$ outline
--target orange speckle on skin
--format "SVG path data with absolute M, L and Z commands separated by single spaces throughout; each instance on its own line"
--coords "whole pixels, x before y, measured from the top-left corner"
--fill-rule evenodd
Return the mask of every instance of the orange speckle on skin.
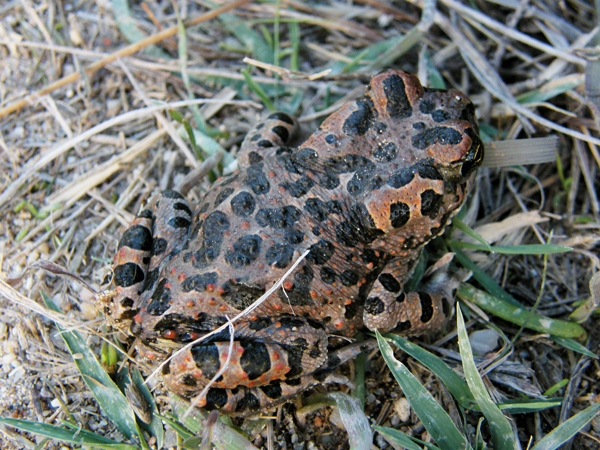
M 276 175 L 274 171 L 270 171 L 268 174 L 269 177 L 271 178 L 275 178 L 276 176 Z
M 250 223 L 247 221 L 243 221 L 241 224 L 241 228 L 245 230 L 249 229 L 250 227 Z
M 216 294 L 221 295 L 225 292 L 224 288 L 221 286 L 219 286 L 215 291 Z
M 195 302 L 192 300 L 188 300 L 185 305 L 187 306 L 185 307 L 190 309 L 193 308 L 195 306 Z
M 276 311 L 278 311 L 282 309 L 282 306 L 279 304 L 275 304 L 271 307 Z
M 137 314 L 134 318 L 133 320 L 137 323 L 142 323 L 143 320 L 140 314 Z
M 287 190 L 282 186 L 279 186 L 278 189 L 279 193 L 283 193 Z
M 349 305 L 352 304 L 352 300 L 351 299 L 347 299 L 346 301 L 345 299 L 345 305 Z
M 316 298 L 318 294 L 316 294 L 318 293 L 314 291 L 310 291 L 310 295 L 312 298 Z
M 180 273 L 177 278 L 178 278 L 179 281 L 183 281 L 187 278 L 185 273 Z
M 177 332 L 176 330 L 166 330 L 163 335 L 164 335 L 165 338 L 170 339 L 174 339 L 176 338 L 178 333 Z
M 271 355 L 271 359 L 274 361 L 278 361 L 280 359 L 280 355 L 278 353 L 274 353 Z
M 192 376 L 199 379 L 200 378 L 203 376 L 202 372 L 199 370 L 195 370 L 192 372 Z
M 227 311 L 227 307 L 226 305 L 223 305 L 219 306 L 219 311 Z
M 193 341 L 194 340 L 198 339 L 199 335 L 196 333 L 190 333 L 190 337 Z
M 370 269 L 374 268 L 373 267 L 373 263 L 371 262 L 370 262 L 367 264 L 367 268 Z
M 215 289 L 215 285 L 213 284 L 208 284 L 206 287 L 206 291 L 212 293 Z
M 155 354 L 151 352 L 147 352 L 146 354 L 146 358 L 150 360 L 152 360 L 156 359 L 156 355 Z
M 216 304 L 216 300 L 214 298 L 210 298 L 208 302 L 208 303 L 210 306 L 214 306 Z
M 284 289 L 288 290 L 292 289 L 293 285 L 293 282 L 287 281 L 286 280 L 283 284 Z
M 279 322 L 277 322 L 274 324 L 276 328 L 280 328 L 281 327 L 281 323 Z
M 333 291 L 330 289 L 329 289 L 324 293 L 327 295 L 332 295 Z
M 334 325 L 336 328 L 342 328 L 343 326 L 343 322 L 341 321 L 336 322 Z
M 166 282 L 168 283 L 165 283 L 164 288 L 169 289 L 173 288 L 172 287 L 172 284 L 170 282 Z
M 284 363 L 278 363 L 273 366 L 273 368 L 274 370 L 279 372 L 284 370 L 286 366 Z

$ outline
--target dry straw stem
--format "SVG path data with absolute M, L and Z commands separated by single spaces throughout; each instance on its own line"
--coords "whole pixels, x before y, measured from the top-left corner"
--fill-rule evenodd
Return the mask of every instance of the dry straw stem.
M 179 27 L 175 25 L 140 41 L 130 45 L 108 56 L 97 62 L 92 64 L 84 70 L 85 75 L 89 75 L 120 58 L 125 57 L 162 40 L 177 34 Z M 75 72 L 62 78 L 22 100 L 17 101 L 1 109 L 0 110 L 0 119 L 6 115 L 16 111 L 39 98 L 80 78 L 80 72 Z M 247 3 L 252 0 L 239 0 L 201 15 L 197 17 L 183 22 L 184 29 L 212 19 L 223 13 Z

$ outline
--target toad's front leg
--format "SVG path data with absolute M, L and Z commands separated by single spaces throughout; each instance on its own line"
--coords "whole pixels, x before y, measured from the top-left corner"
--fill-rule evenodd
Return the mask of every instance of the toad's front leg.
M 363 319 L 365 326 L 371 330 L 378 330 L 382 332 L 392 331 L 404 335 L 420 335 L 428 332 L 435 333 L 443 329 L 454 314 L 454 298 L 451 283 L 436 281 L 424 286 L 424 290 L 417 292 L 404 292 L 401 280 L 406 279 L 406 261 L 402 259 L 396 259 L 389 262 L 374 284 L 365 303 Z

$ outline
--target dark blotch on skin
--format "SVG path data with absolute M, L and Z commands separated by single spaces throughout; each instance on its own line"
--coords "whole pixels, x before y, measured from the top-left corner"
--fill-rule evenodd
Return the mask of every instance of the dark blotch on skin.
M 282 112 L 277 112 L 270 114 L 267 118 L 267 120 L 273 119 L 282 121 L 290 125 L 294 125 L 295 122 L 293 118 L 287 114 Z
M 285 240 L 291 244 L 295 245 L 299 244 L 304 240 L 305 236 L 303 232 L 294 228 L 288 228 L 288 229 L 285 234 Z
M 223 408 L 227 403 L 227 392 L 225 389 L 217 388 L 210 388 L 206 396 L 206 403 L 203 409 L 209 411 Z
M 181 288 L 183 292 L 189 292 L 193 290 L 200 292 L 206 291 L 208 285 L 215 285 L 218 280 L 218 274 L 214 272 L 207 273 L 195 275 L 184 280 L 181 284 Z
M 159 275 L 159 268 L 156 268 L 147 272 L 145 275 L 145 280 L 144 285 L 142 289 L 142 292 L 148 291 L 154 288 L 155 283 L 158 281 Z
M 421 309 L 422 311 L 420 319 L 422 323 L 428 323 L 432 318 L 434 313 L 432 297 L 426 292 L 419 293 L 421 305 Z
M 161 280 L 151 296 L 151 300 L 147 307 L 147 311 L 149 315 L 155 316 L 159 316 L 163 314 L 170 308 L 171 304 L 171 290 L 165 286 L 167 279 Z
M 266 176 L 263 172 L 263 163 L 259 163 L 249 167 L 247 171 L 247 176 L 245 181 L 247 185 L 251 188 L 254 193 L 258 195 L 263 195 L 268 193 L 270 189 L 270 184 Z
M 259 410 L 261 406 L 258 399 L 250 390 L 246 390 L 244 395 L 238 402 L 236 406 L 236 412 L 240 412 L 244 411 L 255 412 Z
M 410 117 L 412 114 L 412 107 L 405 92 L 406 88 L 404 81 L 399 75 L 391 75 L 383 81 L 384 90 L 387 100 L 387 111 L 391 117 L 402 119 Z
M 264 343 L 252 340 L 249 340 L 243 343 L 244 351 L 240 358 L 240 363 L 241 367 L 248 376 L 249 380 L 254 380 L 256 379 L 271 369 L 271 364 L 268 349 Z
M 167 240 L 163 238 L 157 238 L 153 240 L 152 251 L 152 255 L 155 256 L 162 254 L 166 249 L 168 245 Z
M 248 153 L 248 161 L 250 165 L 252 165 L 260 163 L 263 159 L 263 157 L 258 153 L 253 151 Z M 260 135 L 256 135 L 250 140 L 255 141 L 261 138 L 261 136 Z
M 335 251 L 335 246 L 331 243 L 325 240 L 321 240 L 314 244 L 310 248 L 310 253 L 305 258 L 316 265 L 321 265 L 326 263 L 333 255 Z
M 334 145 L 338 143 L 338 139 L 336 135 L 330 134 L 325 136 L 325 142 L 330 145 Z
M 189 217 L 191 217 L 192 213 L 191 209 L 189 207 L 186 203 L 182 202 L 175 202 L 173 206 L 174 210 L 178 211 L 182 211 Z
M 272 132 L 276 134 L 281 139 L 282 143 L 286 143 L 288 141 L 289 137 L 289 133 L 288 128 L 287 128 L 283 126 L 276 126 L 272 128 Z
M 294 275 L 294 281 L 292 287 L 284 293 L 282 289 L 278 290 L 278 296 L 282 302 L 288 303 L 294 306 L 303 306 L 312 303 L 312 299 L 310 296 L 310 288 L 314 275 L 312 268 L 310 266 L 306 265 L 297 270 Z
M 192 387 L 196 387 L 197 383 L 197 381 L 195 377 L 190 375 L 185 375 L 182 380 L 182 383 L 186 386 Z
M 128 247 L 135 250 L 146 251 L 150 251 L 152 248 L 152 236 L 150 231 L 147 227 L 140 225 L 134 225 L 126 230 L 119 243 L 118 248 Z
M 252 286 L 247 285 L 243 283 L 239 283 L 229 280 L 223 286 L 223 293 L 221 294 L 221 298 L 230 305 L 239 310 L 243 310 L 249 306 L 261 296 L 265 293 L 265 288 Z
M 389 142 L 378 146 L 373 152 L 373 156 L 377 161 L 382 162 L 390 162 L 396 158 L 398 151 L 397 145 L 393 142 Z
M 301 178 L 293 182 L 288 182 L 280 183 L 280 186 L 286 189 L 292 197 L 296 198 L 300 198 L 307 194 L 314 185 L 315 183 L 312 179 L 307 176 L 302 176 Z
M 218 205 L 219 205 L 234 192 L 234 188 L 227 187 L 222 190 L 219 193 L 216 197 L 214 204 L 215 209 Z
M 144 281 L 144 271 L 136 264 L 132 262 L 129 262 L 124 264 L 116 266 L 114 270 L 114 281 L 116 286 L 126 288 L 142 282 Z
M 256 214 L 256 220 L 259 225 L 263 227 L 269 226 L 276 229 L 283 229 L 293 225 L 297 221 L 301 214 L 300 210 L 294 206 L 285 206 L 281 208 L 268 208 L 260 209 Z
M 429 100 L 422 100 L 419 106 L 419 109 L 421 113 L 426 114 L 430 114 L 434 111 L 436 106 L 434 101 Z
M 328 267 L 324 267 L 320 269 L 320 273 L 319 274 L 322 281 L 327 284 L 331 284 L 335 283 L 336 279 L 336 272 L 332 269 Z
M 378 297 L 369 297 L 365 302 L 364 307 L 365 313 L 375 316 L 380 314 L 385 311 L 385 306 L 382 300 Z
M 443 196 L 430 189 L 429 189 L 421 193 L 421 215 L 430 217 L 432 219 L 436 217 L 443 199 Z
M 232 266 L 237 268 L 249 265 L 257 259 L 260 253 L 262 239 L 257 235 L 248 235 L 240 238 L 233 244 L 233 248 L 229 250 L 225 256 L 226 262 Z
M 330 172 L 335 174 L 339 174 L 353 172 L 359 167 L 365 163 L 366 158 L 360 155 L 354 154 L 345 154 L 347 155 L 332 157 L 327 159 L 324 164 L 324 168 L 326 172 Z
M 435 144 L 444 145 L 458 145 L 462 140 L 462 134 L 453 128 L 445 127 L 438 127 L 434 128 L 428 129 L 412 137 L 412 145 L 420 150 L 424 150 L 430 146 Z
M 409 221 L 410 217 L 410 207 L 405 203 L 401 202 L 397 202 L 390 205 L 390 219 L 391 223 L 394 228 L 399 228 L 405 225 Z
M 345 270 L 339 274 L 339 278 L 341 282 L 344 286 L 353 286 L 357 284 L 359 278 L 358 274 L 355 271 L 347 269 L 349 270 Z
M 366 97 L 364 97 L 356 101 L 356 110 L 344 121 L 343 128 L 344 133 L 357 135 L 361 136 L 365 134 L 369 129 L 373 120 L 378 115 L 371 99 Z
M 431 115 L 433 119 L 435 122 L 439 123 L 447 121 L 451 119 L 451 115 L 448 111 L 440 109 L 434 111 Z
M 173 228 L 189 228 L 190 224 L 190 222 L 187 218 L 177 216 L 172 218 L 166 223 Z
M 230 226 L 227 216 L 222 211 L 214 211 L 205 218 L 202 228 L 203 238 L 201 247 L 195 254 L 187 253 L 183 259 L 185 263 L 192 259 L 192 263 L 195 268 L 201 269 L 205 268 L 213 262 L 218 256 L 220 252 L 224 234 L 228 230 Z
M 272 382 L 266 385 L 262 386 L 260 386 L 260 388 L 267 397 L 274 400 L 279 399 L 282 395 L 282 391 L 281 386 L 279 381 L 272 381 Z
M 265 139 L 258 141 L 256 144 L 257 147 L 266 148 L 270 148 L 274 146 L 274 145 L 270 140 Z
M 251 215 L 254 211 L 256 203 L 254 197 L 249 192 L 243 191 L 236 195 L 231 199 L 230 203 L 233 213 L 241 217 L 245 217 Z
M 172 190 L 166 190 L 162 192 L 162 196 L 166 198 L 175 199 L 184 199 L 183 195 L 180 193 L 176 191 Z
M 192 346 L 191 351 L 192 356 L 197 367 L 201 370 L 203 375 L 206 379 L 210 379 L 214 377 L 220 368 L 219 352 L 217 346 L 214 344 L 199 344 Z
M 384 288 L 388 291 L 393 293 L 397 293 L 401 290 L 401 286 L 397 279 L 392 275 L 388 273 L 384 273 L 379 276 L 379 281 Z
M 314 219 L 320 222 L 326 220 L 330 214 L 334 213 L 336 214 L 340 214 L 342 210 L 339 202 L 335 200 L 325 202 L 318 198 L 310 198 L 305 201 L 304 210 L 310 214 Z
M 374 221 L 368 212 L 366 206 L 362 204 L 358 204 L 351 208 L 348 215 L 349 219 L 341 223 L 336 226 L 336 239 L 342 244 L 351 247 L 355 247 L 358 243 L 369 244 L 385 233 L 381 230 L 376 228 Z
M 291 262 L 294 254 L 294 247 L 286 244 L 276 243 L 270 247 L 267 251 L 265 255 L 265 259 L 268 265 L 273 266 L 280 269 L 286 268 Z

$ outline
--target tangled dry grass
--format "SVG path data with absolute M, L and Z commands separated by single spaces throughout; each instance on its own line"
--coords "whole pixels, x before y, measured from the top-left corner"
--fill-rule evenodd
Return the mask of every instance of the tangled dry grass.
M 225 149 L 224 163 L 229 163 L 248 129 L 268 106 L 298 114 L 308 131 L 346 100 L 357 95 L 371 75 L 390 66 L 417 74 L 424 83 L 461 89 L 475 102 L 484 138 L 494 141 L 558 135 L 561 145 L 555 163 L 481 170 L 465 221 L 496 245 L 553 243 L 573 247 L 573 251 L 548 256 L 470 253 L 471 259 L 513 297 L 544 316 L 564 318 L 591 297 L 590 281 L 599 268 L 600 205 L 598 199 L 600 77 L 598 11 L 591 2 L 538 0 L 402 1 L 240 2 L 245 4 L 194 25 L 184 22 L 208 12 L 209 1 L 130 3 L 120 0 L 70 3 L 26 0 L 0 4 L 0 214 L 0 277 L 3 297 L 0 324 L 0 416 L 57 424 L 72 417 L 87 430 L 114 433 L 85 386 L 56 329 L 55 321 L 87 332 L 90 345 L 100 347 L 99 325 L 92 294 L 77 281 L 52 275 L 31 266 L 42 260 L 52 261 L 77 274 L 97 289 L 124 229 L 152 192 L 182 183 L 184 175 L 201 165 L 182 126 L 157 105 L 201 99 L 191 106 L 174 106 L 199 133 L 199 146 L 209 154 Z M 489 320 L 514 340 L 509 361 L 525 371 L 520 374 L 491 373 L 486 379 L 497 400 L 536 395 L 556 387 L 561 405 L 544 411 L 513 416 L 516 432 L 524 448 L 531 436 L 534 442 L 577 412 L 597 402 L 599 363 L 539 333 L 491 316 Z M 299 420 L 285 409 L 274 425 L 248 433 L 256 446 L 267 445 L 267 434 L 273 433 L 276 448 L 346 448 L 347 435 L 336 426 L 328 409 Z M 427 436 L 417 418 L 402 419 L 402 394 L 379 358 L 373 360 L 367 377 L 365 411 L 372 423 L 401 427 L 414 436 Z M 429 371 L 409 359 L 408 365 L 454 415 L 459 415 L 445 390 Z M 4 448 L 34 448 L 41 438 L 4 427 Z M 594 422 L 570 443 L 574 449 L 599 448 L 600 423 Z M 597 354 L 599 336 L 594 315 L 586 315 L 587 349 Z M 40 292 L 46 292 L 65 314 L 54 315 L 40 305 Z M 209 176 L 187 194 L 193 203 L 210 187 Z M 469 330 L 480 329 L 486 315 L 473 310 Z M 456 343 L 449 339 L 437 344 L 450 360 Z M 375 436 L 377 448 L 391 448 L 381 436 Z M 243 62 L 246 56 L 266 65 Z

